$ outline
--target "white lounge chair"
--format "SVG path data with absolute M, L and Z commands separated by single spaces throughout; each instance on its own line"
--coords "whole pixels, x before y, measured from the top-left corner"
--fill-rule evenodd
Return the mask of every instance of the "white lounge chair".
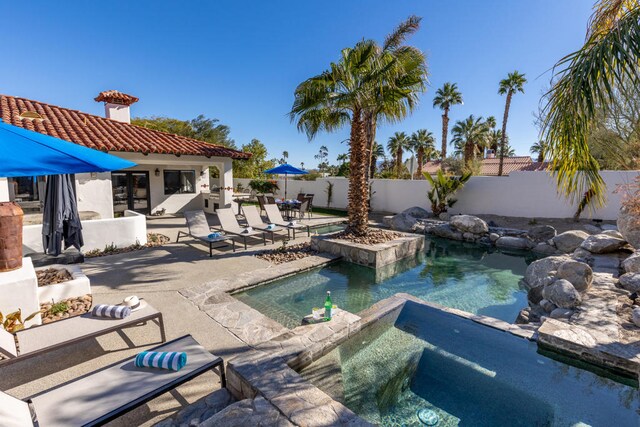
M 202 210 L 197 210 L 195 211 L 187 211 L 183 213 L 188 227 L 188 234 L 182 231 L 178 231 L 176 242 L 179 242 L 181 235 L 190 236 L 207 244 L 208 244 L 210 257 L 212 257 L 212 250 L 215 243 L 224 242 L 222 243 L 230 242 L 232 247 L 233 252 L 235 252 L 235 241 L 229 236 L 222 235 L 214 238 L 207 237 L 212 234 L 211 227 L 208 222 L 206 216 Z
M 85 340 L 94 338 L 112 332 L 140 325 L 151 320 L 159 325 L 162 343 L 166 340 L 163 318 L 160 312 L 148 304 L 146 306 L 133 312 L 124 319 L 102 318 L 93 316 L 89 313 L 38 326 L 34 326 L 17 332 L 14 336 L 0 327 L 0 352 L 6 358 L 0 362 L 0 366 L 6 364 L 19 361 Z M 19 345 L 19 350 L 16 346 L 15 338 Z
M 270 233 L 272 243 L 275 243 L 275 233 L 283 232 L 287 233 L 288 238 L 290 234 L 290 230 L 274 224 L 265 223 L 263 220 L 257 207 L 253 205 L 244 205 L 243 210 L 244 216 L 248 225 L 254 229 Z M 269 228 L 270 224 L 274 226 L 273 228 Z
M 187 364 L 179 371 L 154 368 L 140 368 L 135 366 L 133 356 L 109 366 L 33 396 L 23 401 L 0 391 L 0 425 L 4 427 L 30 427 L 95 426 L 104 424 L 115 419 L 155 398 L 208 371 L 218 369 L 222 387 L 226 386 L 223 361 L 220 357 L 211 354 L 189 335 L 187 335 L 154 348 L 149 351 L 178 351 L 187 353 Z
M 297 222 L 292 225 L 292 223 L 283 219 L 281 213 L 276 204 L 268 204 L 264 206 L 270 223 L 289 229 L 293 231 L 293 237 L 295 240 L 295 234 L 297 229 L 306 229 L 308 236 L 310 236 L 310 229 L 309 225 Z
M 247 238 L 252 237 L 259 237 L 261 234 L 265 246 L 266 244 L 266 236 L 264 232 L 250 230 L 245 227 L 240 226 L 231 208 L 216 209 L 216 213 L 220 222 L 222 231 L 237 237 L 241 237 L 243 240 L 245 251 L 247 248 Z

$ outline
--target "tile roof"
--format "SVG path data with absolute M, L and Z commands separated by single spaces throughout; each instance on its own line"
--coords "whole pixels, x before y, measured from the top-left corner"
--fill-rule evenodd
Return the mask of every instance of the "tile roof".
M 508 175 L 512 172 L 521 171 L 542 171 L 547 170 L 549 166 L 549 162 L 533 162 L 530 156 L 515 156 L 513 157 L 505 157 L 503 164 L 503 175 Z M 499 167 L 499 158 L 486 158 L 481 160 L 481 166 L 480 175 L 487 176 L 497 176 Z M 441 167 L 441 160 L 426 162 L 423 167 L 423 171 L 434 175 Z
M 100 92 L 98 96 L 94 100 L 98 102 L 105 102 L 126 105 L 131 105 L 134 103 L 138 102 L 139 98 L 114 90 L 106 91 Z
M 6 123 L 45 134 L 101 151 L 162 154 L 228 157 L 235 159 L 249 159 L 251 154 L 177 135 L 149 129 L 82 112 L 27 99 L 0 94 L 0 118 Z M 26 112 L 37 112 L 41 118 L 27 118 L 21 115 Z

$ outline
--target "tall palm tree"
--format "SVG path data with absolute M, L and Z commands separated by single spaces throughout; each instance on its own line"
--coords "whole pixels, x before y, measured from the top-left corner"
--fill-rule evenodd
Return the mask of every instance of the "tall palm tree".
M 417 102 L 418 94 L 426 88 L 426 68 L 424 56 L 412 50 L 410 55 L 396 55 L 382 52 L 378 45 L 372 40 L 364 40 L 359 42 L 352 48 L 343 49 L 339 60 L 322 73 L 303 82 L 296 88 L 294 102 L 290 114 L 291 120 L 296 122 L 299 131 L 304 131 L 311 140 L 321 131 L 335 131 L 349 123 L 351 128 L 349 141 L 350 147 L 350 167 L 348 201 L 348 230 L 355 235 L 363 235 L 367 234 L 368 216 L 368 193 L 369 149 L 365 117 L 369 111 L 378 110 L 378 105 L 384 103 L 387 107 L 380 111 L 388 121 L 394 121 L 405 117 Z
M 341 162 L 339 163 L 344 164 L 348 159 L 348 154 L 346 153 L 341 153 L 336 157 L 336 161 Z
M 442 119 L 442 136 L 441 153 L 442 159 L 446 158 L 447 141 L 449 117 L 448 116 L 450 108 L 454 105 L 463 104 L 463 100 L 461 92 L 458 89 L 456 83 L 446 82 L 443 87 L 437 90 L 433 102 L 433 108 L 437 107 L 443 110 Z
M 384 158 L 385 154 L 384 145 L 375 142 L 371 151 L 371 158 L 370 165 L 369 178 L 374 178 L 377 167 L 377 162 L 379 158 Z
M 418 166 L 417 176 L 422 176 L 425 158 L 428 162 L 435 152 L 435 139 L 432 132 L 425 129 L 419 129 L 411 135 L 410 141 L 413 151 L 416 153 Z
M 500 146 L 500 157 L 498 175 L 500 177 L 503 173 L 503 165 L 506 141 L 506 131 L 509 112 L 512 97 L 514 93 L 519 92 L 524 93 L 524 85 L 527 81 L 524 74 L 519 73 L 517 70 L 508 74 L 507 78 L 500 81 L 498 93 L 501 95 L 506 95 L 506 100 L 502 126 L 502 132 Z
M 411 146 L 409 137 L 403 132 L 395 132 L 389 139 L 387 144 L 387 148 L 394 158 L 397 178 L 401 178 L 402 174 L 403 158 L 403 154 L 405 150 L 409 150 Z
M 539 141 L 533 144 L 530 148 L 530 153 L 532 154 L 536 154 L 537 156 L 537 162 L 544 162 L 547 152 L 547 145 L 545 141 L 543 140 L 539 140 Z
M 452 130 L 453 138 L 451 142 L 462 150 L 465 166 L 469 168 L 478 151 L 479 147 L 486 143 L 489 135 L 489 127 L 482 117 L 475 117 L 471 114 L 467 119 L 456 122 Z
M 581 200 L 588 193 L 593 195 L 592 199 L 600 204 L 604 202 L 604 183 L 599 174 L 599 166 L 589 149 L 588 138 L 594 122 L 601 109 L 614 104 L 619 91 L 629 84 L 636 84 L 640 79 L 640 4 L 637 0 L 623 1 L 601 0 L 594 5 L 594 12 L 590 19 L 586 39 L 583 47 L 561 59 L 556 65 L 555 82 L 547 95 L 547 103 L 543 111 L 542 139 L 548 142 L 547 153 L 552 165 L 559 188 L 575 202 Z
M 383 46 L 377 48 L 380 56 L 393 57 L 397 61 L 405 63 L 411 62 L 420 63 L 422 67 L 405 66 L 405 71 L 409 77 L 408 83 L 410 87 L 416 79 L 421 79 L 425 85 L 427 77 L 426 65 L 423 53 L 414 47 L 403 44 L 407 38 L 419 29 L 422 18 L 412 15 L 386 36 Z M 393 123 L 399 119 L 398 113 L 405 114 L 397 110 L 398 105 L 395 99 L 378 94 L 376 102 L 364 111 L 365 130 L 368 143 L 368 149 L 369 163 L 372 163 L 378 121 L 385 121 Z M 413 97 L 408 97 L 407 105 L 410 111 L 416 103 Z M 400 84 L 398 89 L 402 89 Z

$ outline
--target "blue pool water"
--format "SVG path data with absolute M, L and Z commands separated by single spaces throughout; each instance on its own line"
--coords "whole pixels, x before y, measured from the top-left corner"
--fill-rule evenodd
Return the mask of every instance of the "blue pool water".
M 297 327 L 305 315 L 310 314 L 314 306 L 322 306 L 327 291 L 331 291 L 333 303 L 351 312 L 356 313 L 387 297 L 400 292 L 406 292 L 424 300 L 474 313 L 494 317 L 513 323 L 519 311 L 527 305 L 525 291 L 519 284 L 529 263 L 536 259 L 529 253 L 507 253 L 473 244 L 427 238 L 424 251 L 418 255 L 378 269 L 373 269 L 346 262 L 340 262 L 289 277 L 234 295 L 239 299 L 287 327 Z
M 581 368 L 568 365 L 538 353 L 535 343 L 414 302 L 408 302 L 400 312 L 361 331 L 319 360 L 302 370 L 301 375 L 367 420 L 385 426 L 421 426 L 417 413 L 422 409 L 433 410 L 439 419 L 438 426 L 569 426 L 637 427 L 640 423 L 640 397 L 636 382 L 630 381 L 626 384 Z

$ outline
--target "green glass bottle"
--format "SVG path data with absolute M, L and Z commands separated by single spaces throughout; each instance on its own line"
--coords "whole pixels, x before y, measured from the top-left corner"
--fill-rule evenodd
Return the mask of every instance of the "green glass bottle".
M 327 295 L 324 306 L 325 310 L 325 316 L 324 316 L 326 321 L 331 320 L 332 314 L 332 308 L 333 306 L 331 298 L 330 291 L 327 291 Z

